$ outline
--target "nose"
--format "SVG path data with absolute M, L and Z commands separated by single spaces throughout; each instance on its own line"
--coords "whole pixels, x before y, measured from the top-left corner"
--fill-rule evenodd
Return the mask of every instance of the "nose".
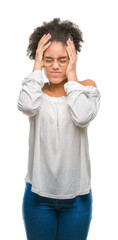
M 52 64 L 52 68 L 54 69 L 58 69 L 59 67 L 59 66 L 58 62 L 55 58 Z

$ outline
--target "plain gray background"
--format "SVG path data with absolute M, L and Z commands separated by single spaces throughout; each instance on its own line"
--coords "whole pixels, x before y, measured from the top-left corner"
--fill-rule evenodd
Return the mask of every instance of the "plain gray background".
M 116 219 L 118 214 L 118 166 L 118 145 L 117 137 L 118 133 L 118 71 L 118 37 L 117 24 L 118 20 L 117 7 L 117 1 L 100 0 L 56 1 L 52 0 L 48 1 L 18 1 L 12 0 L 10 1 L 5 1 L 0 4 L 0 59 L 1 63 L 0 80 L 0 85 L 1 89 L 0 94 L 0 110 L 1 122 L 0 126 L 1 148 L 0 155 L 1 164 L 0 179 L 0 208 L 1 224 L 0 239 L 25 240 L 26 238 L 22 217 L 22 200 L 24 192 L 25 184 L 24 180 L 26 173 L 28 157 L 28 147 L 29 125 L 27 116 L 17 110 L 17 102 L 23 78 L 33 71 L 34 60 L 30 60 L 26 55 L 26 49 L 28 45 L 30 34 L 45 21 L 50 21 L 55 17 L 59 17 L 63 20 L 70 20 L 78 24 L 83 34 L 84 42 L 80 51 L 77 64 L 77 75 L 79 80 L 92 79 L 95 81 L 101 93 L 101 99 L 100 108 L 97 116 L 91 123 L 88 130 L 89 144 L 89 149 L 91 161 L 93 201 L 93 216 L 89 231 L 88 240 L 105 240 L 118 239 L 117 223 Z

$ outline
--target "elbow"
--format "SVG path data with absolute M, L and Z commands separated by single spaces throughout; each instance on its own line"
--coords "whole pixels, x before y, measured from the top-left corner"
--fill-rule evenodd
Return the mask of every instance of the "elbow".
M 88 126 L 91 120 L 89 119 L 78 119 L 80 118 L 76 119 L 74 118 L 72 119 L 75 125 L 81 127 L 81 128 L 86 127 Z
M 90 108 L 92 109 L 87 113 L 86 111 L 86 115 L 84 112 L 84 114 L 80 113 L 75 115 L 76 114 L 73 115 L 72 111 L 71 113 L 71 117 L 75 125 L 81 127 L 81 128 L 86 127 L 90 124 L 90 123 L 95 117 L 97 113 L 94 108 Z
M 32 116 L 36 115 L 37 112 L 39 107 L 39 102 L 37 103 L 33 103 L 35 102 L 31 101 L 31 97 L 29 97 L 27 93 L 26 95 L 24 91 L 21 91 L 18 98 L 17 105 L 17 109 L 25 114 L 25 115 Z
M 26 115 L 31 117 L 35 115 L 36 115 L 37 111 L 38 110 L 31 107 L 32 106 L 24 105 L 19 101 L 17 104 L 17 109 L 22 112 Z

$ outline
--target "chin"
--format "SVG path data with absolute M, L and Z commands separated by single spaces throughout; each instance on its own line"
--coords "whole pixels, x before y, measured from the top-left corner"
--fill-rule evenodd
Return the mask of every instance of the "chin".
M 64 79 L 57 77 L 50 77 L 49 79 L 51 83 L 59 83 L 63 81 L 64 81 Z

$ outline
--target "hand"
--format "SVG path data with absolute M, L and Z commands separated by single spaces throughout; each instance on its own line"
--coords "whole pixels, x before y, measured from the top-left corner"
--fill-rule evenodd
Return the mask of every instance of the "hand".
M 42 59 L 44 51 L 51 45 L 51 42 L 49 42 L 46 44 L 47 40 L 48 42 L 49 40 L 51 37 L 51 35 L 50 35 L 46 34 L 48 35 L 43 35 L 43 36 L 40 40 L 37 47 L 36 52 L 34 67 L 33 71 L 37 69 L 38 69 L 42 70 L 43 66 Z
M 72 73 L 76 75 L 76 67 L 77 57 L 75 48 L 74 44 L 72 40 L 69 41 L 69 38 L 67 41 L 68 46 L 66 47 L 67 49 L 68 54 L 70 59 L 69 62 L 66 72 L 66 75 L 68 79 L 69 74 Z

